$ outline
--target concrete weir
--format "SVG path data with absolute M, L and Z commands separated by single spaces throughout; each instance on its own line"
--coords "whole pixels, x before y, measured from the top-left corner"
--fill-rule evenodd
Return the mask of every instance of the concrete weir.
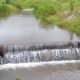
M 0 57 L 0 64 L 15 63 L 24 63 L 39 62 L 43 62 L 54 61 L 69 60 L 80 60 L 80 48 L 78 44 L 78 46 L 71 44 L 64 45 L 60 44 L 58 45 L 47 45 L 33 46 L 8 46 L 4 47 L 4 56 L 2 57 Z
M 25 47 L 19 46 L 20 47 L 16 46 L 6 46 L 5 49 L 5 53 L 3 59 L 1 56 L 0 59 L 0 64 L 1 62 L 0 69 L 0 80 L 14 80 L 18 79 L 23 80 L 80 80 L 80 47 L 78 46 L 68 46 L 62 47 L 64 46 L 60 47 L 62 48 L 58 47 L 57 48 L 53 46 L 54 47 L 44 46 L 43 48 L 41 47 L 37 47 L 37 45 L 34 49 L 34 47 L 28 47 L 30 46 Z

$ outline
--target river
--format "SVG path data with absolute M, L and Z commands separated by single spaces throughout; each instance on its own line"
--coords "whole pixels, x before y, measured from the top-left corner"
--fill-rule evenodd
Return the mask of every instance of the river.
M 12 44 L 12 45 L 16 44 L 16 45 L 20 44 L 24 45 L 23 44 L 33 45 L 38 44 L 49 44 L 57 42 L 73 42 L 77 41 L 76 42 L 80 41 L 80 37 L 77 36 L 77 35 L 70 32 L 66 30 L 60 28 L 56 26 L 50 26 L 50 28 L 45 28 L 35 17 L 32 13 L 25 12 L 21 12 L 21 13 L 13 15 L 9 17 L 1 19 L 0 22 L 0 44 L 4 44 L 4 45 L 8 44 Z M 8 55 L 7 53 L 6 56 L 8 57 L 6 57 L 8 61 L 8 64 L 4 64 L 0 65 L 0 80 L 16 80 L 16 78 L 20 78 L 20 80 L 80 80 L 80 61 L 70 60 L 68 58 L 68 61 L 64 61 L 64 58 L 63 61 L 59 61 L 45 62 L 40 62 L 34 61 L 31 63 L 22 63 L 19 61 L 21 63 L 16 64 L 18 63 L 14 62 L 18 59 L 20 59 L 24 61 L 22 62 L 25 62 L 23 58 L 23 53 L 21 57 L 18 56 L 16 60 L 16 57 L 14 60 L 14 56 L 12 53 L 11 56 L 7 56 Z M 68 57 L 71 59 L 70 54 L 71 56 L 72 51 L 70 50 Z M 74 54 L 77 53 L 76 51 L 74 53 L 74 48 L 73 50 Z M 80 52 L 78 49 L 78 54 L 78 56 Z M 66 57 L 66 55 L 64 55 L 61 57 Z M 65 51 L 63 54 L 67 54 Z M 72 59 L 74 58 L 75 60 L 75 58 L 73 55 Z M 62 53 L 64 50 L 63 48 Z M 12 49 L 10 52 L 11 53 Z M 77 62 L 78 64 L 75 63 Z M 20 53 L 19 51 L 18 53 Z M 32 53 L 34 53 L 33 51 Z M 17 53 L 16 55 L 18 55 Z M 78 57 L 80 57 L 79 55 Z M 75 49 L 76 50 L 76 47 Z M 8 60 L 9 59 L 11 60 Z
M 23 13 L 16 14 L 6 18 L 1 19 L 0 22 L 0 43 L 3 44 L 30 44 L 28 45 L 37 44 L 43 44 L 43 43 L 45 44 L 59 42 L 65 42 L 76 41 L 80 41 L 80 39 L 76 34 L 72 34 L 72 33 L 67 31 L 63 29 L 58 28 L 60 27 L 54 26 L 55 27 L 51 26 L 49 27 L 51 28 L 43 27 L 42 25 L 35 17 L 32 13 L 25 12 L 21 12 Z

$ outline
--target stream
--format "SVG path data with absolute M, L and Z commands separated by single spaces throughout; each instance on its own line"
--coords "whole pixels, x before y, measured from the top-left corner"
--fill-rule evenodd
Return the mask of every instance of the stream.
M 34 44 L 32 45 L 37 44 L 49 44 L 57 42 L 68 42 L 72 41 L 75 42 L 80 41 L 80 37 L 79 37 L 75 34 L 73 34 L 70 32 L 66 30 L 60 28 L 56 26 L 52 27 L 54 26 L 50 26 L 47 28 L 48 27 L 43 27 L 42 25 L 35 17 L 32 13 L 25 12 L 21 12 L 23 13 L 16 14 L 6 18 L 1 19 L 0 22 L 0 43 L 3 44 L 18 44 L 16 45 L 21 44 L 26 44 L 30 45 Z
M 0 22 L 0 44 L 6 46 L 6 51 L 4 57 L 5 58 L 1 58 L 0 56 L 0 80 L 19 80 L 15 78 L 20 78 L 20 80 L 75 80 L 80 80 L 80 48 L 77 48 L 76 44 L 71 46 L 71 45 L 67 47 L 64 45 L 67 44 L 69 42 L 74 42 L 72 43 L 79 42 L 80 42 L 80 37 L 75 34 L 68 31 L 60 28 L 56 26 L 54 26 L 44 27 L 35 17 L 32 13 L 25 10 L 24 11 L 18 14 L 13 15 L 6 18 L 1 19 Z M 28 45 L 42 45 L 43 44 L 48 45 L 52 45 L 54 43 L 60 43 L 60 46 L 56 48 L 57 47 L 51 46 L 51 49 L 50 49 L 46 49 L 50 47 L 49 46 L 41 48 L 40 46 L 38 49 L 38 46 L 36 47 L 37 49 L 33 46 L 33 47 L 28 49 L 27 46 Z M 54 47 L 54 49 L 52 49 L 53 47 Z M 64 46 L 61 45 L 63 44 Z M 26 47 L 23 46 L 25 45 Z M 19 47 L 22 46 L 24 47 Z

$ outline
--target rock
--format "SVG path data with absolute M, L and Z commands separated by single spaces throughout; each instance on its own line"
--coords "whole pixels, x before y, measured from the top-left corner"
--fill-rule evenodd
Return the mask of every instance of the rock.
M 0 45 L 0 56 L 3 57 L 4 57 L 4 46 L 2 45 Z

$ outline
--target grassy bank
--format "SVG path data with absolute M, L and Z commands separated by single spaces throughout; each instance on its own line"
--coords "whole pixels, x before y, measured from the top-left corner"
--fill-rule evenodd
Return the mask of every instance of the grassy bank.
M 15 13 L 20 10 L 17 9 L 17 8 L 12 5 L 8 4 L 4 4 L 0 3 L 0 18 L 6 16 L 10 15 L 11 14 Z
M 68 30 L 77 34 L 78 35 L 80 35 L 80 0 L 43 0 L 41 1 L 37 4 L 36 4 L 34 8 L 35 8 L 35 11 L 34 12 L 36 17 L 42 21 L 49 24 L 53 24 L 58 26 L 62 28 L 64 28 Z
M 36 2 L 33 0 L 32 1 L 28 0 L 0 0 L 0 18 L 7 16 L 11 14 L 13 14 L 25 8 L 33 7 L 34 6 Z
M 3 15 L 7 15 L 17 12 L 20 8 L 20 10 L 26 8 L 34 8 L 34 15 L 43 22 L 49 24 L 51 24 L 56 25 L 60 27 L 68 30 L 72 32 L 78 34 L 76 35 L 80 35 L 80 0 L 6 0 L 7 1 L 6 3 L 5 0 L 2 0 L 0 0 L 5 2 L 1 2 L 0 3 L 0 17 L 5 16 Z

